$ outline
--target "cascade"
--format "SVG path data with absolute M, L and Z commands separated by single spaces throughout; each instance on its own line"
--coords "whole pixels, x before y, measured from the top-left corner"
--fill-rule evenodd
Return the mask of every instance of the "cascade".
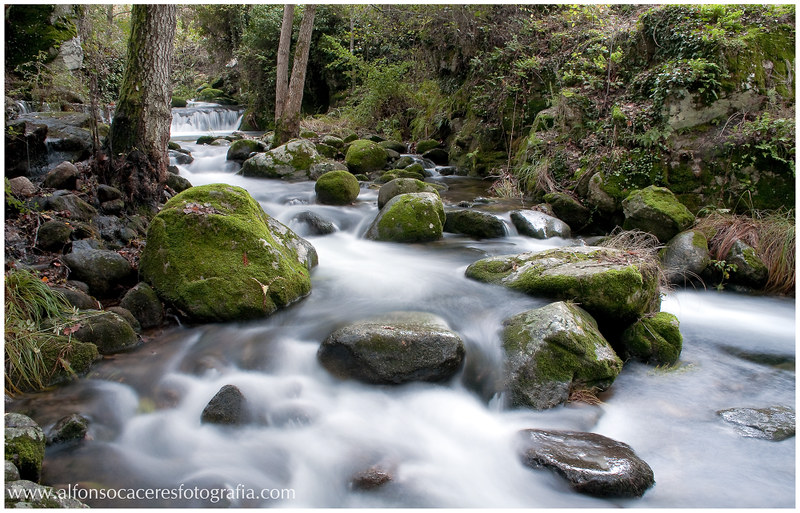
M 209 135 L 237 130 L 241 122 L 243 110 L 239 107 L 232 107 L 202 102 L 190 102 L 186 108 L 172 108 L 172 116 L 171 133 L 173 137 L 177 136 L 198 135 Z

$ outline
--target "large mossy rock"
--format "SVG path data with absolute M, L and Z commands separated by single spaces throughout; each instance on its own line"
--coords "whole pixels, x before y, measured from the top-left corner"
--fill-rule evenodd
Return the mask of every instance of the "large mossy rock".
M 89 285 L 89 290 L 94 297 L 102 298 L 113 294 L 118 286 L 124 286 L 134 278 L 134 271 L 129 261 L 115 251 L 105 250 L 87 250 L 66 254 L 63 259 L 71 271 L 70 278 L 81 281 Z
M 29 417 L 18 413 L 6 413 L 4 417 L 5 431 L 5 460 L 10 461 L 16 466 L 22 479 L 31 481 L 38 482 L 41 476 L 42 464 L 45 453 L 46 438 L 43 431 L 39 425 Z
M 557 218 L 538 211 L 530 210 L 516 210 L 511 212 L 510 217 L 520 234 L 539 239 L 547 239 L 553 237 L 567 238 L 571 237 L 571 230 L 568 224 Z
M 505 320 L 502 338 L 506 356 L 506 388 L 511 406 L 539 409 L 550 408 L 567 401 L 570 392 L 574 387 L 604 390 L 611 386 L 622 368 L 622 362 L 600 332 L 594 319 L 585 311 L 572 303 L 556 302 L 541 308 L 527 311 Z
M 611 248 L 587 246 L 557 248 L 543 251 L 485 258 L 470 265 L 466 271 L 466 276 L 479 281 L 497 284 L 532 295 L 577 302 L 595 318 L 603 329 L 629 325 L 645 314 L 658 310 L 660 299 L 657 275 L 640 256 L 634 253 Z
M 227 160 L 245 161 L 250 157 L 252 153 L 263 152 L 267 150 L 267 145 L 262 141 L 251 139 L 240 139 L 235 141 L 234 141 L 228 149 L 226 156 Z
M 449 328 L 444 320 L 431 314 L 420 312 L 394 312 L 353 323 L 331 333 L 320 346 L 318 357 L 323 366 L 337 377 L 354 379 L 372 384 L 400 384 L 412 381 L 441 381 L 451 378 L 461 367 L 465 351 L 461 338 Z
M 705 235 L 697 230 L 689 230 L 680 233 L 672 238 L 659 255 L 665 275 L 670 283 L 683 284 L 699 277 L 708 266 L 710 261 L 708 241 Z
M 311 289 L 309 270 L 316 262 L 316 253 L 311 245 L 265 213 L 259 204 L 242 188 L 221 184 L 212 184 L 189 189 L 169 200 L 151 223 L 147 233 L 147 244 L 141 256 L 140 271 L 162 298 L 172 303 L 190 319 L 202 321 L 226 321 L 262 317 L 307 295 Z
M 434 185 L 426 183 L 414 178 L 396 178 L 389 181 L 380 187 L 378 194 L 378 209 L 383 208 L 392 198 L 401 194 L 427 192 L 433 193 L 438 195 L 439 193 L 437 189 Z
M 680 232 L 689 228 L 694 221 L 695 217 L 675 196 L 669 189 L 662 187 L 650 186 L 646 188 L 631 192 L 622 203 L 625 220 L 623 226 L 626 230 L 638 229 L 653 234 L 663 243 L 667 242 Z
M 640 497 L 655 483 L 653 471 L 645 461 L 638 457 L 629 445 L 595 433 L 532 429 L 520 431 L 520 450 L 523 461 L 527 466 L 536 469 L 544 467 L 552 470 L 567 480 L 575 491 L 595 496 L 608 497 Z
M 621 340 L 624 356 L 636 358 L 646 363 L 657 365 L 671 365 L 677 362 L 682 349 L 682 338 L 679 320 L 672 314 L 665 312 L 660 312 L 651 316 L 643 317 L 624 331 Z
M 75 319 L 75 326 L 79 328 L 74 332 L 73 337 L 81 342 L 94 344 L 101 355 L 113 354 L 131 349 L 138 344 L 138 338 L 132 326 L 121 316 L 116 313 L 108 311 L 83 311 Z
M 253 177 L 300 180 L 309 178 L 311 166 L 326 159 L 317 152 L 314 142 L 303 139 L 295 139 L 264 153 L 258 153 L 244 161 L 240 174 Z
M 385 148 L 375 142 L 363 139 L 360 139 L 352 142 L 347 150 L 345 157 L 345 161 L 350 171 L 355 174 L 367 174 L 384 168 L 387 164 L 388 156 Z
M 442 237 L 444 223 L 446 218 L 442 202 L 438 195 L 433 193 L 410 193 L 396 196 L 389 201 L 380 211 L 366 232 L 365 238 L 373 240 L 396 242 L 427 242 L 437 240 Z
M 324 174 L 316 181 L 315 188 L 317 199 L 320 203 L 331 205 L 347 205 L 353 203 L 359 195 L 360 187 L 357 178 L 350 171 L 336 170 Z
M 416 146 L 416 150 L 418 154 L 423 154 L 430 150 L 436 148 L 438 148 L 442 145 L 439 141 L 431 139 L 425 139 L 418 142 Z
M 468 209 L 459 209 L 457 210 L 451 210 L 446 212 L 446 220 L 443 229 L 445 232 L 463 234 L 477 239 L 490 238 L 498 238 L 505 237 L 506 233 L 505 225 L 501 219 L 496 216 L 486 212 Z

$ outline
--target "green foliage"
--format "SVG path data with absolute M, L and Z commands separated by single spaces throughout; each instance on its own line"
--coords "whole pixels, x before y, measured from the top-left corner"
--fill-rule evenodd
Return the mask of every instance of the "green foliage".
M 696 93 L 706 104 L 710 104 L 718 99 L 722 89 L 722 82 L 725 78 L 720 65 L 703 58 L 692 58 L 690 59 L 677 59 L 668 61 L 657 68 L 649 70 L 641 74 L 634 79 L 634 87 L 637 87 L 643 96 L 651 97 L 655 108 L 660 109 L 663 105 L 666 98 L 672 94 L 682 97 L 685 91 Z
M 755 166 L 762 161 L 767 161 L 770 165 L 779 164 L 790 170 L 793 177 L 795 176 L 795 120 L 791 118 L 774 118 L 770 112 L 763 112 L 755 119 L 751 121 L 745 121 L 736 127 L 734 131 L 728 138 L 726 145 L 730 151 L 742 155 L 741 159 L 738 164 L 743 167 L 751 165 Z

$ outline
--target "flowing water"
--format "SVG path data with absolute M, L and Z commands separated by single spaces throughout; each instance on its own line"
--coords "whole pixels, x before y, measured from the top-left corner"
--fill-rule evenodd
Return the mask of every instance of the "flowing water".
M 47 428 L 62 416 L 78 411 L 91 419 L 90 439 L 74 446 L 49 448 L 44 466 L 45 483 L 101 488 L 217 489 L 291 491 L 279 499 L 248 499 L 244 493 L 217 503 L 212 496 L 181 500 L 87 500 L 93 506 L 463 507 L 793 507 L 795 498 L 795 438 L 778 443 L 739 436 L 714 413 L 719 409 L 795 405 L 795 335 L 794 300 L 698 290 L 677 291 L 666 295 L 662 307 L 680 318 L 685 345 L 678 369 L 663 370 L 630 361 L 599 406 L 571 405 L 540 412 L 503 409 L 498 380 L 503 362 L 499 336 L 503 318 L 548 302 L 464 278 L 465 266 L 484 256 L 543 249 L 579 241 L 555 239 L 540 241 L 517 235 L 505 212 L 497 212 L 509 225 L 507 238 L 478 241 L 450 234 L 437 243 L 403 245 L 368 241 L 360 237 L 377 212 L 377 190 L 363 187 L 355 206 L 335 207 L 314 204 L 313 182 L 290 183 L 237 176 L 238 165 L 225 161 L 225 148 L 198 145 L 177 137 L 196 159 L 180 172 L 195 185 L 222 182 L 245 187 L 270 214 L 308 238 L 318 250 L 320 265 L 312 271 L 313 292 L 306 299 L 262 321 L 172 328 L 133 351 L 99 362 L 87 378 L 53 391 L 21 398 L 6 408 L 27 413 Z M 467 358 L 463 371 L 446 384 L 412 384 L 396 387 L 367 385 L 333 378 L 316 361 L 318 345 L 330 332 L 350 321 L 393 310 L 422 310 L 442 316 L 465 341 Z M 531 427 L 591 431 L 628 443 L 654 470 L 656 485 L 640 499 L 598 499 L 574 493 L 558 475 L 523 467 L 512 443 L 517 430 Z M 244 427 L 230 428 L 200 424 L 201 412 L 211 397 L 226 383 L 240 387 L 258 420 Z M 437 177 L 451 189 L 443 195 L 447 204 L 485 193 L 485 184 L 459 177 Z M 391 472 L 394 480 L 373 491 L 357 491 L 348 486 L 353 475 L 376 465 Z M 293 218 L 308 209 L 334 222 L 338 231 L 328 236 L 309 236 Z

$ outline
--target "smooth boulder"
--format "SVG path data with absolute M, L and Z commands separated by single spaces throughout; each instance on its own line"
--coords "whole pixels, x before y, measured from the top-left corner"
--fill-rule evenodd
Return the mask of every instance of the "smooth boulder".
M 312 246 L 289 229 L 266 214 L 258 203 L 243 188 L 222 184 L 212 184 L 189 189 L 169 200 L 151 223 L 147 233 L 147 243 L 140 260 L 140 273 L 153 287 L 161 298 L 172 303 L 188 318 L 200 321 L 228 321 L 263 317 L 306 296 L 311 290 L 309 270 L 316 262 L 316 252 Z
M 625 219 L 623 226 L 627 231 L 636 229 L 654 234 L 663 243 L 668 242 L 674 236 L 690 227 L 694 221 L 695 217 L 675 196 L 669 189 L 662 187 L 650 186 L 644 189 L 632 191 L 622 202 Z
M 796 415 L 793 409 L 783 406 L 773 406 L 765 408 L 732 408 L 716 412 L 727 422 L 733 424 L 735 429 L 741 436 L 764 439 L 772 441 L 781 441 L 795 436 L 796 426 Z
M 516 210 L 511 212 L 510 217 L 512 222 L 520 234 L 539 239 L 547 239 L 553 237 L 567 238 L 571 237 L 571 230 L 568 224 L 557 218 L 538 211 L 530 210 Z
M 240 173 L 244 176 L 248 176 L 264 178 L 289 179 L 300 180 L 309 178 L 312 165 L 325 160 L 317 151 L 313 142 L 303 139 L 295 139 L 264 153 L 258 153 L 244 161 Z
M 764 287 L 768 281 L 769 275 L 767 267 L 758 256 L 754 248 L 740 240 L 736 240 L 729 251 L 725 258 L 725 262 L 731 266 L 735 266 L 735 270 L 730 273 L 731 282 L 756 289 L 760 289 Z
M 226 160 L 245 161 L 254 153 L 263 152 L 267 150 L 267 145 L 262 141 L 251 139 L 240 139 L 233 142 L 228 149 L 226 156 Z
M 438 189 L 433 185 L 421 181 L 413 178 L 395 178 L 382 185 L 379 190 L 377 203 L 379 209 L 383 208 L 392 198 L 401 194 L 427 192 L 433 193 L 439 195 Z
M 463 342 L 459 335 L 451 331 L 444 320 L 434 315 L 421 312 L 393 312 L 350 324 L 336 330 L 328 336 L 319 348 L 318 357 L 322 365 L 336 377 L 353 379 L 372 384 L 400 384 L 413 381 L 441 381 L 451 378 L 461 367 L 465 352 Z
M 129 290 L 123 297 L 120 303 L 121 307 L 127 309 L 136 319 L 142 328 L 146 329 L 158 326 L 163 322 L 163 306 L 155 291 L 151 286 L 144 282 L 140 282 Z
M 502 338 L 505 355 L 505 387 L 508 392 L 511 406 L 539 409 L 550 408 L 567 401 L 571 390 L 575 387 L 604 390 L 611 386 L 622 368 L 622 362 L 598 329 L 595 321 L 586 311 L 571 303 L 557 302 L 540 308 L 524 312 L 505 320 Z
M 348 171 L 339 170 L 337 171 L 331 171 L 320 176 L 315 185 L 315 192 L 317 196 L 317 200 L 321 203 L 329 205 L 345 205 L 352 204 L 358 196 L 360 191 L 360 187 L 358 181 L 354 175 Z
M 89 285 L 89 289 L 92 295 L 99 298 L 107 297 L 113 294 L 117 287 L 129 283 L 134 277 L 134 272 L 130 262 L 117 252 L 108 250 L 99 250 L 94 249 L 77 252 L 71 252 L 62 258 L 70 270 L 70 278 L 84 282 Z
M 345 157 L 345 161 L 348 168 L 352 173 L 357 174 L 361 173 L 366 174 L 382 169 L 387 165 L 388 157 L 386 149 L 375 142 L 363 139 L 352 141 L 348 148 Z
M 500 238 L 506 236 L 506 230 L 505 225 L 501 219 L 490 213 L 469 209 L 446 210 L 446 218 L 443 230 L 449 233 L 454 233 L 466 235 L 477 239 L 490 238 Z
M 444 223 L 446 218 L 442 202 L 438 195 L 433 193 L 410 193 L 396 196 L 389 201 L 380 211 L 368 229 L 365 235 L 366 239 L 396 242 L 427 242 L 437 240 L 442 237 Z
M 680 233 L 671 239 L 663 250 L 659 254 L 663 269 L 667 279 L 670 283 L 683 284 L 698 278 L 708 266 L 710 261 L 708 241 L 705 235 L 697 230 L 689 230 Z

